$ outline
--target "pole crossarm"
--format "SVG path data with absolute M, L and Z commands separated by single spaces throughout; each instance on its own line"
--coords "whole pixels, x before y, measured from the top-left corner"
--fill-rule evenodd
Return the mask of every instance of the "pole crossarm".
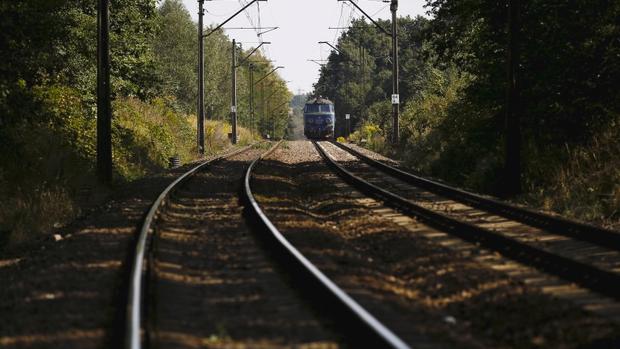
M 254 83 L 255 85 L 257 84 L 275 72 L 276 70 L 284 68 L 283 66 L 279 66 L 272 69 L 272 70 L 260 79 Z
M 260 47 L 267 44 L 271 44 L 271 42 L 264 42 L 260 44 L 250 52 L 247 56 L 240 60 L 240 61 L 237 65 L 237 67 L 239 67 L 247 61 Z
M 308 59 L 307 61 L 315 63 L 321 66 L 323 66 L 327 63 L 321 63 L 323 62 L 327 62 L 327 60 Z
M 377 22 L 352 0 L 337 0 L 340 1 L 345 1 L 349 2 L 355 7 L 365 16 L 379 29 L 384 33 L 389 36 L 393 35 L 383 27 Z
M 268 28 L 263 28 L 267 30 L 258 33 L 258 34 L 256 35 L 261 36 L 265 34 L 276 30 L 280 28 L 278 27 L 270 27 L 272 28 L 266 27 Z
M 274 112 L 281 107 L 289 103 L 287 100 L 286 102 L 284 102 L 272 109 L 269 114 L 273 114 L 273 112 Z
M 326 44 L 332 48 L 334 50 L 343 55 L 345 54 L 339 49 L 330 43 L 326 41 L 320 41 L 317 43 L 322 44 Z
M 268 1 L 266 0 L 252 0 L 252 1 L 243 7 L 238 11 L 222 23 L 203 36 L 203 37 L 207 37 L 209 36 L 221 28 L 231 20 L 245 10 L 256 2 L 259 1 Z
M 228 27 L 222 29 L 229 30 L 275 30 L 280 28 L 278 27 Z M 259 0 L 262 1 L 267 1 L 265 0 Z
M 276 93 L 281 92 L 277 89 L 275 89 L 269 96 L 264 99 L 269 100 L 273 97 L 273 95 L 274 97 Z
M 326 44 L 339 53 L 346 59 L 352 61 L 357 65 L 361 65 L 360 64 L 357 60 L 350 59 L 349 57 L 344 57 L 346 56 L 345 53 L 330 43 L 326 41 L 320 41 L 317 43 L 322 44 Z

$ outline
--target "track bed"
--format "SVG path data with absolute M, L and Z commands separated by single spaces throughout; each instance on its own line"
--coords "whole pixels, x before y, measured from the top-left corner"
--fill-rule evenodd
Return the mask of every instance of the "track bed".
M 612 342 L 619 332 L 616 324 L 608 318 L 587 312 L 575 303 L 543 293 L 538 286 L 531 286 L 478 260 L 475 253 L 465 249 L 460 252 L 428 237 L 442 233 L 410 219 L 353 189 L 330 171 L 309 142 L 289 142 L 288 149 L 279 149 L 257 169 L 256 189 L 259 201 L 281 231 L 332 278 L 408 342 L 440 347 L 574 347 L 599 340 Z

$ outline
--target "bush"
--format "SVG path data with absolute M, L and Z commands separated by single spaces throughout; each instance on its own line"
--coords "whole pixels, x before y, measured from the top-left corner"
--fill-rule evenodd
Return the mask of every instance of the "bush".
M 383 153 L 387 153 L 388 147 L 385 138 L 381 129 L 376 125 L 369 123 L 365 123 L 357 130 L 350 135 L 349 140 L 354 143 L 361 145 L 370 149 L 376 152 Z
M 617 123 L 612 123 L 611 127 L 597 136 L 587 145 L 571 148 L 567 144 L 563 156 L 547 154 L 539 157 L 537 162 L 531 167 L 536 169 L 539 164 L 544 172 L 551 175 L 543 177 L 538 173 L 529 173 L 527 178 L 536 178 L 537 182 L 529 181 L 526 188 L 527 194 L 521 199 L 524 203 L 537 206 L 547 210 L 560 212 L 564 215 L 586 221 L 594 221 L 620 230 L 620 161 L 617 156 L 620 152 L 620 128 L 616 127 Z M 545 158 L 550 158 L 549 162 L 556 165 L 550 168 L 548 164 L 544 166 L 538 162 L 543 162 Z M 558 166 L 558 158 L 566 159 Z
M 190 161 L 196 157 L 195 139 L 195 130 L 189 120 L 189 116 L 177 114 L 160 99 L 155 99 L 150 104 L 134 98 L 125 98 L 114 102 L 113 135 L 113 158 L 115 169 L 123 180 L 132 180 L 166 167 L 168 163 L 168 157 L 179 156 L 182 162 Z
M 10 234 L 13 241 L 24 241 L 34 233 L 40 232 L 72 219 L 79 211 L 73 203 L 73 197 L 81 187 L 93 184 L 92 171 L 95 155 L 95 120 L 83 117 L 84 111 L 80 94 L 74 89 L 64 86 L 47 86 L 23 87 L 22 99 L 16 104 L 14 109 L 9 106 L 8 111 L 10 122 L 3 126 L 0 148 L 0 231 Z M 24 109 L 18 108 L 19 104 L 28 106 Z
M 432 175 L 438 175 L 448 172 L 464 173 L 463 169 L 458 167 L 456 159 L 461 158 L 468 149 L 462 145 L 470 138 L 470 134 L 475 132 L 471 126 L 463 127 L 470 124 L 471 115 L 467 113 L 466 108 L 461 102 L 462 92 L 470 82 L 471 78 L 454 67 L 442 70 L 428 65 L 424 71 L 424 79 L 420 84 L 420 91 L 413 100 L 408 102 L 402 113 L 402 132 L 401 141 L 403 149 L 399 155 L 407 164 L 412 165 L 421 172 Z
M 96 158 L 96 120 L 88 116 L 84 109 L 85 104 L 77 90 L 66 86 L 46 86 L 24 87 L 21 104 L 29 106 L 28 113 L 23 113 L 20 108 L 7 108 L 9 114 L 1 130 L 0 155 L 0 234 L 5 234 L 0 240 L 7 240 L 7 233 L 14 242 L 23 241 L 71 220 L 80 213 L 80 208 L 84 203 L 77 201 L 84 191 L 100 194 L 93 168 Z M 176 114 L 159 99 L 147 103 L 131 97 L 114 101 L 113 134 L 113 157 L 117 181 L 128 181 L 167 167 L 167 158 L 177 154 L 184 162 L 195 159 L 195 130 L 185 115 Z M 87 194 L 82 200 L 92 199 L 92 195 Z

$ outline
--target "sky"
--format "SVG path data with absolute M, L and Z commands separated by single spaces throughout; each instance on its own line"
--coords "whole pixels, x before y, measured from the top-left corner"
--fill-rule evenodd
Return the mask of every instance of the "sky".
M 277 73 L 286 80 L 289 88 L 294 94 L 312 92 L 312 84 L 318 80 L 320 66 L 308 59 L 326 60 L 331 50 L 326 44 L 318 44 L 319 41 L 328 41 L 334 45 L 341 31 L 329 27 L 346 27 L 352 18 L 360 18 L 364 15 L 347 2 L 335 0 L 270 0 L 255 3 L 224 26 L 226 34 L 231 38 L 241 42 L 244 49 L 257 46 L 258 38 L 255 30 L 232 29 L 243 27 L 257 27 L 260 23 L 260 27 L 280 27 L 278 29 L 262 35 L 264 41 L 272 42 L 270 45 L 264 45 L 264 55 L 275 61 L 273 66 L 285 66 Z M 242 2 L 247 4 L 250 0 L 206 0 L 205 5 L 205 26 L 221 23 L 241 8 Z M 391 19 L 389 3 L 384 3 L 380 0 L 357 0 L 357 4 L 368 14 L 377 19 Z M 399 0 L 398 17 L 425 15 L 424 0 Z M 197 23 L 198 0 L 182 0 Z

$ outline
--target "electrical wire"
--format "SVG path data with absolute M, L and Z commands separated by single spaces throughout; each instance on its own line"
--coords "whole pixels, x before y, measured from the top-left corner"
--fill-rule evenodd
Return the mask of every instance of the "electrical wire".
M 339 18 L 337 28 L 342 28 L 342 21 L 344 12 L 344 8 L 345 2 L 342 2 L 341 5 Z M 332 41 L 332 44 L 335 43 L 340 35 L 340 33 L 341 29 L 337 29 L 334 37 Z

